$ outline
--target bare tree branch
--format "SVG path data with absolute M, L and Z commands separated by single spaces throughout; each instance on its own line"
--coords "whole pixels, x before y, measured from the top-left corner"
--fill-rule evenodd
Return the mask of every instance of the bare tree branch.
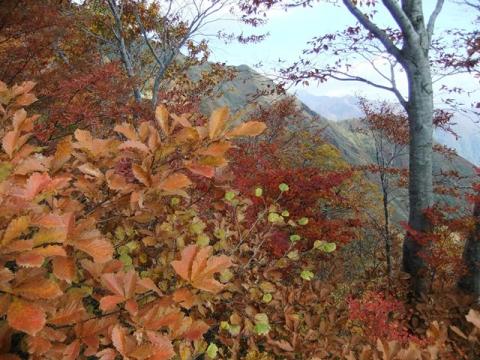
M 391 39 L 389 39 L 385 32 L 372 22 L 368 18 L 365 14 L 363 14 L 351 0 L 343 0 L 344 4 L 349 11 L 367 30 L 374 34 L 375 37 L 384 45 L 386 50 L 400 62 L 402 62 L 403 58 L 400 49 L 396 47 L 396 46 Z
M 436 21 L 442 9 L 444 4 L 444 0 L 437 0 L 436 6 L 429 19 L 427 27 L 427 32 L 429 40 L 429 44 L 430 43 L 433 36 L 434 29 Z

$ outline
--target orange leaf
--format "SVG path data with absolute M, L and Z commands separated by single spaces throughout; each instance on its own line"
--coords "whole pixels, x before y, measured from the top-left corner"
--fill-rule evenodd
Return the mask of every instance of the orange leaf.
M 80 166 L 78 166 L 78 170 L 87 175 L 94 177 L 102 178 L 103 177 L 103 173 L 97 168 L 91 164 L 89 163 L 85 163 Z
M 13 116 L 12 123 L 15 131 L 21 131 L 22 129 L 22 125 L 25 121 L 27 118 L 27 112 L 23 108 L 16 111 Z
M 215 273 L 223 271 L 232 265 L 230 257 L 224 255 L 220 256 L 210 256 L 212 249 L 210 246 L 198 249 L 197 245 L 190 245 L 182 250 L 181 256 L 181 260 L 172 261 L 171 265 L 173 266 L 178 275 L 191 283 L 193 287 L 211 292 L 216 293 L 222 290 L 224 286 L 213 277 Z
M 189 281 L 190 279 L 190 273 L 191 265 L 197 253 L 197 249 L 198 249 L 196 245 L 189 245 L 182 250 L 181 255 L 181 260 L 176 260 L 171 262 L 172 266 L 178 275 L 182 277 L 184 280 Z
M 125 123 L 124 123 L 120 125 L 116 125 L 114 128 L 114 131 L 119 133 L 125 136 L 128 140 L 137 141 L 139 140 L 137 133 L 131 124 Z
M 104 263 L 112 259 L 114 249 L 112 244 L 108 241 L 101 238 L 95 238 L 91 239 L 79 240 L 75 241 L 74 246 L 78 249 L 88 254 L 93 258 L 95 262 Z
M 13 95 L 16 96 L 20 95 L 24 93 L 28 93 L 29 92 L 35 87 L 36 83 L 32 81 L 25 81 L 21 83 L 23 84 L 18 85 L 14 85 L 11 90 L 12 90 Z
M 178 303 L 184 308 L 189 309 L 196 304 L 198 300 L 196 295 L 192 293 L 189 289 L 185 288 L 183 288 L 176 290 L 173 294 L 173 300 Z
M 112 342 L 117 351 L 125 357 L 127 357 L 128 353 L 134 349 L 136 345 L 134 340 L 127 335 L 127 330 L 118 324 L 113 327 L 111 338 L 112 338 Z
M 23 94 L 17 98 L 16 97 L 15 103 L 20 106 L 28 106 L 37 101 L 37 99 L 35 95 L 31 93 L 25 93 Z
M 229 116 L 229 111 L 228 107 L 221 107 L 221 108 L 214 110 L 210 117 L 208 125 L 209 135 L 210 139 L 213 139 L 217 137 L 222 131 L 225 128 L 226 122 Z
M 42 278 L 35 277 L 29 281 L 21 284 L 13 289 L 13 293 L 17 294 L 30 300 L 47 299 L 52 299 L 60 296 L 63 294 L 57 283 L 50 279 Z
M 229 142 L 217 142 L 208 146 L 207 148 L 201 149 L 197 152 L 201 155 L 217 157 L 222 157 L 231 147 L 231 143 Z
M 124 296 L 114 295 L 111 295 L 103 297 L 100 300 L 100 306 L 99 306 L 102 311 L 107 312 L 114 310 L 117 305 L 125 300 Z
M 0 296 L 0 317 L 3 317 L 7 313 L 9 306 L 11 302 L 11 295 L 9 294 L 3 294 L 1 295 Z M 1 340 L 1 335 L 0 338 Z M 1 329 L 1 325 L 0 328 Z M 0 331 L 1 334 L 1 330 Z
M 191 162 L 186 164 L 186 167 L 193 173 L 197 175 L 200 175 L 208 178 L 212 178 L 215 174 L 215 168 L 212 166 L 206 165 L 202 165 L 197 163 L 193 163 Z
M 151 151 L 150 150 L 146 145 L 139 141 L 136 141 L 128 140 L 124 142 L 118 147 L 119 150 L 128 149 L 135 149 L 145 153 L 149 153 Z
M 16 257 L 16 262 L 19 266 L 30 267 L 41 267 L 45 259 L 45 257 L 36 253 L 35 251 L 28 251 L 30 252 L 23 253 Z
M 69 137 L 64 138 L 57 144 L 55 154 L 54 154 L 51 166 L 53 172 L 55 172 L 62 168 L 65 163 L 70 159 L 73 148 L 71 141 L 71 136 L 67 136 Z
M 46 316 L 44 310 L 36 304 L 31 302 L 27 302 L 20 299 L 15 299 L 10 305 L 7 314 L 7 319 L 10 326 L 15 329 L 26 333 L 30 335 L 35 336 L 38 332 L 42 330 L 46 322 Z
M 160 127 L 166 135 L 170 135 L 170 130 L 168 124 L 168 119 L 169 115 L 168 111 L 164 105 L 161 105 L 156 107 L 155 113 L 155 117 Z
M 66 282 L 71 283 L 75 277 L 76 270 L 75 265 L 73 258 L 67 257 L 55 257 L 52 261 L 53 273 L 58 279 L 68 281 Z
M 83 130 L 77 129 L 74 133 L 75 138 L 77 142 L 73 144 L 74 147 L 85 151 L 92 157 L 97 157 L 105 154 L 111 151 L 112 145 L 115 143 L 110 139 L 102 140 L 104 139 L 94 139 L 91 134 L 88 130 Z
M 83 305 L 82 296 L 77 294 L 78 295 L 68 295 L 68 298 L 66 300 L 63 298 L 60 306 L 49 318 L 47 322 L 54 325 L 59 326 L 73 324 L 77 323 L 80 321 L 84 320 L 87 315 L 87 313 Z
M 45 157 L 41 155 L 29 157 L 19 163 L 15 169 L 14 174 L 21 175 L 26 175 L 35 172 L 45 172 L 49 170 L 51 159 L 50 157 Z
M 12 280 L 14 279 L 14 275 L 13 275 L 12 271 L 7 268 L 3 267 L 4 268 L 0 268 L 0 287 L 2 287 L 6 285 Z
M 471 323 L 477 328 L 480 329 L 480 312 L 470 309 L 469 313 L 465 316 L 466 320 Z
M 58 256 L 65 257 L 67 256 L 65 249 L 61 246 L 55 245 L 51 245 L 53 246 L 49 246 L 33 249 L 23 253 L 17 256 L 16 261 L 18 265 L 26 267 L 40 267 L 43 263 L 46 257 Z
M 15 150 L 18 138 L 18 132 L 13 130 L 14 131 L 10 131 L 5 134 L 2 140 L 2 146 L 6 154 L 11 158 L 12 158 L 13 153 Z
M 28 351 L 30 354 L 34 354 L 37 356 L 44 355 L 47 351 L 51 349 L 52 345 L 50 341 L 40 336 L 32 337 L 31 336 L 27 338 L 27 347 Z
M 176 124 L 180 124 L 183 128 L 191 128 L 192 126 L 192 124 L 187 119 L 185 114 L 183 114 L 180 116 L 178 116 L 174 114 L 172 114 L 172 118 L 174 119 L 174 126 L 173 126 L 175 129 Z
M 206 323 L 200 320 L 198 320 L 192 323 L 192 324 L 186 332 L 184 332 L 183 337 L 189 340 L 199 340 L 203 335 L 205 333 L 208 331 L 209 327 Z
M 67 177 L 57 177 L 53 179 L 46 173 L 33 173 L 28 179 L 22 195 L 25 200 L 32 200 L 40 193 L 44 191 L 51 191 L 56 190 L 68 184 L 69 178 Z
M 10 222 L 7 228 L 4 233 L 2 241 L 2 245 L 5 246 L 11 242 L 14 239 L 18 237 L 24 233 L 28 229 L 30 222 L 30 218 L 27 216 L 22 216 L 14 219 Z
M 172 344 L 170 340 L 165 336 L 152 331 L 147 331 L 147 336 L 150 341 L 154 346 L 154 354 L 148 360 L 168 360 L 175 356 L 175 352 Z
M 191 182 L 189 178 L 185 175 L 181 173 L 175 173 L 170 175 L 165 179 L 158 184 L 158 188 L 168 191 L 173 191 L 177 190 L 182 189 L 191 185 Z
M 250 121 L 241 124 L 232 130 L 227 133 L 228 138 L 229 137 L 246 136 L 256 136 L 261 134 L 266 128 L 266 124 L 262 122 L 254 121 Z
M 136 164 L 132 164 L 132 172 L 136 179 L 146 186 L 149 187 L 151 186 L 151 179 L 148 172 L 146 171 L 140 166 Z

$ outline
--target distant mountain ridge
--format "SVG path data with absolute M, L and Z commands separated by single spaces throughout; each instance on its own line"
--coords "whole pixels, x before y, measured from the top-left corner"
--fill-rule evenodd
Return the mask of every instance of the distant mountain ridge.
M 359 108 L 357 99 L 353 96 L 343 96 L 339 97 L 329 96 L 319 96 L 311 94 L 301 89 L 294 94 L 306 105 L 315 112 L 332 121 L 339 121 L 361 117 L 363 112 Z
M 470 116 L 459 113 L 454 116 L 454 122 L 457 123 L 453 127 L 459 138 L 457 139 L 452 134 L 439 130 L 435 131 L 434 136 L 435 140 L 439 143 L 457 151 L 458 154 L 474 164 L 480 167 L 480 125 L 475 123 Z M 341 121 L 361 117 L 362 113 L 358 105 L 356 98 L 352 96 L 335 97 L 331 96 L 320 96 L 314 95 L 302 90 L 297 92 L 299 99 L 314 111 L 330 120 L 337 121 Z

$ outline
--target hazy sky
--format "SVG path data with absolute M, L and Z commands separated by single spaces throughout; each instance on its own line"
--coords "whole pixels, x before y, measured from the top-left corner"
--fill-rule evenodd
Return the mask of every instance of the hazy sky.
M 320 3 L 311 8 L 302 8 L 292 9 L 287 12 L 277 9 L 269 13 L 269 23 L 259 29 L 264 32 L 269 32 L 270 36 L 264 41 L 258 44 L 243 45 L 239 44 L 225 44 L 215 39 L 210 40 L 213 52 L 211 60 L 224 61 L 228 64 L 235 65 L 245 64 L 252 66 L 261 62 L 263 66 L 259 71 L 266 74 L 273 73 L 273 69 L 278 67 L 278 59 L 286 60 L 287 64 L 297 60 L 307 43 L 312 37 L 340 30 L 355 23 L 354 17 L 343 7 L 324 3 Z M 353 82 L 344 82 L 330 81 L 325 84 L 312 84 L 306 90 L 311 93 L 319 95 L 341 96 L 361 94 L 376 98 L 390 96 L 385 91 L 379 90 Z M 453 0 L 447 0 L 443 11 L 437 21 L 437 33 L 449 28 L 462 28 L 473 29 L 472 24 L 477 14 L 470 9 L 459 5 Z M 478 87 L 478 80 L 472 79 L 470 75 L 450 77 L 447 82 L 450 85 L 461 86 L 468 90 L 474 90 Z M 252 33 L 252 28 L 233 22 L 217 23 L 218 28 L 226 26 L 226 31 Z M 358 71 L 364 74 L 372 75 L 373 72 L 368 64 L 359 62 L 356 66 Z M 430 14 L 435 4 L 435 0 L 424 0 L 425 14 Z M 378 20 L 389 24 L 389 16 L 385 13 L 379 13 Z M 470 99 L 463 94 L 462 99 L 466 102 L 470 103 Z M 400 81 L 399 87 L 406 89 L 404 81 Z M 380 3 L 379 8 L 384 7 Z M 474 95 L 477 99 L 479 94 Z M 441 100 L 437 98 L 437 102 Z

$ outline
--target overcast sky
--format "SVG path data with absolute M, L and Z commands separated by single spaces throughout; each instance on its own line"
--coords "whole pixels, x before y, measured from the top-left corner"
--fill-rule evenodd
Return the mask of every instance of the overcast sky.
M 285 60 L 287 64 L 296 61 L 306 47 L 306 42 L 313 37 L 344 29 L 346 26 L 355 24 L 355 20 L 343 6 L 336 6 L 324 3 L 320 3 L 311 8 L 302 8 L 292 9 L 287 12 L 279 9 L 270 12 L 268 24 L 258 30 L 271 33 L 269 37 L 261 43 L 244 45 L 238 44 L 227 44 L 212 38 L 210 42 L 213 51 L 212 60 L 225 62 L 231 65 L 245 64 L 252 66 L 261 62 L 263 66 L 259 71 L 265 74 L 273 73 L 278 66 L 278 59 Z M 343 82 L 330 81 L 325 84 L 312 84 L 306 90 L 312 94 L 333 96 L 356 95 L 363 95 L 376 98 L 390 96 L 385 91 L 373 89 L 369 86 L 351 82 L 347 83 Z M 440 34 L 443 29 L 458 28 L 473 29 L 473 23 L 477 15 L 474 11 L 459 5 L 453 0 L 447 0 L 443 11 L 438 18 L 436 32 Z M 472 91 L 478 88 L 478 80 L 472 79 L 470 75 L 463 75 L 449 78 L 446 84 L 459 86 Z M 212 32 L 226 26 L 226 31 L 252 33 L 252 28 L 233 22 L 224 23 L 220 22 L 214 25 L 218 28 L 212 28 Z M 359 62 L 356 66 L 356 71 L 373 76 L 373 71 L 368 64 Z M 427 16 L 431 13 L 436 0 L 425 0 L 424 5 Z M 389 16 L 385 13 L 379 13 L 377 20 L 390 25 Z M 462 94 L 462 100 L 468 104 L 474 100 Z M 399 88 L 407 89 L 404 82 L 400 81 Z M 437 103 L 442 100 L 437 97 Z M 383 7 L 380 3 L 379 10 Z M 478 93 L 473 97 L 478 98 Z

